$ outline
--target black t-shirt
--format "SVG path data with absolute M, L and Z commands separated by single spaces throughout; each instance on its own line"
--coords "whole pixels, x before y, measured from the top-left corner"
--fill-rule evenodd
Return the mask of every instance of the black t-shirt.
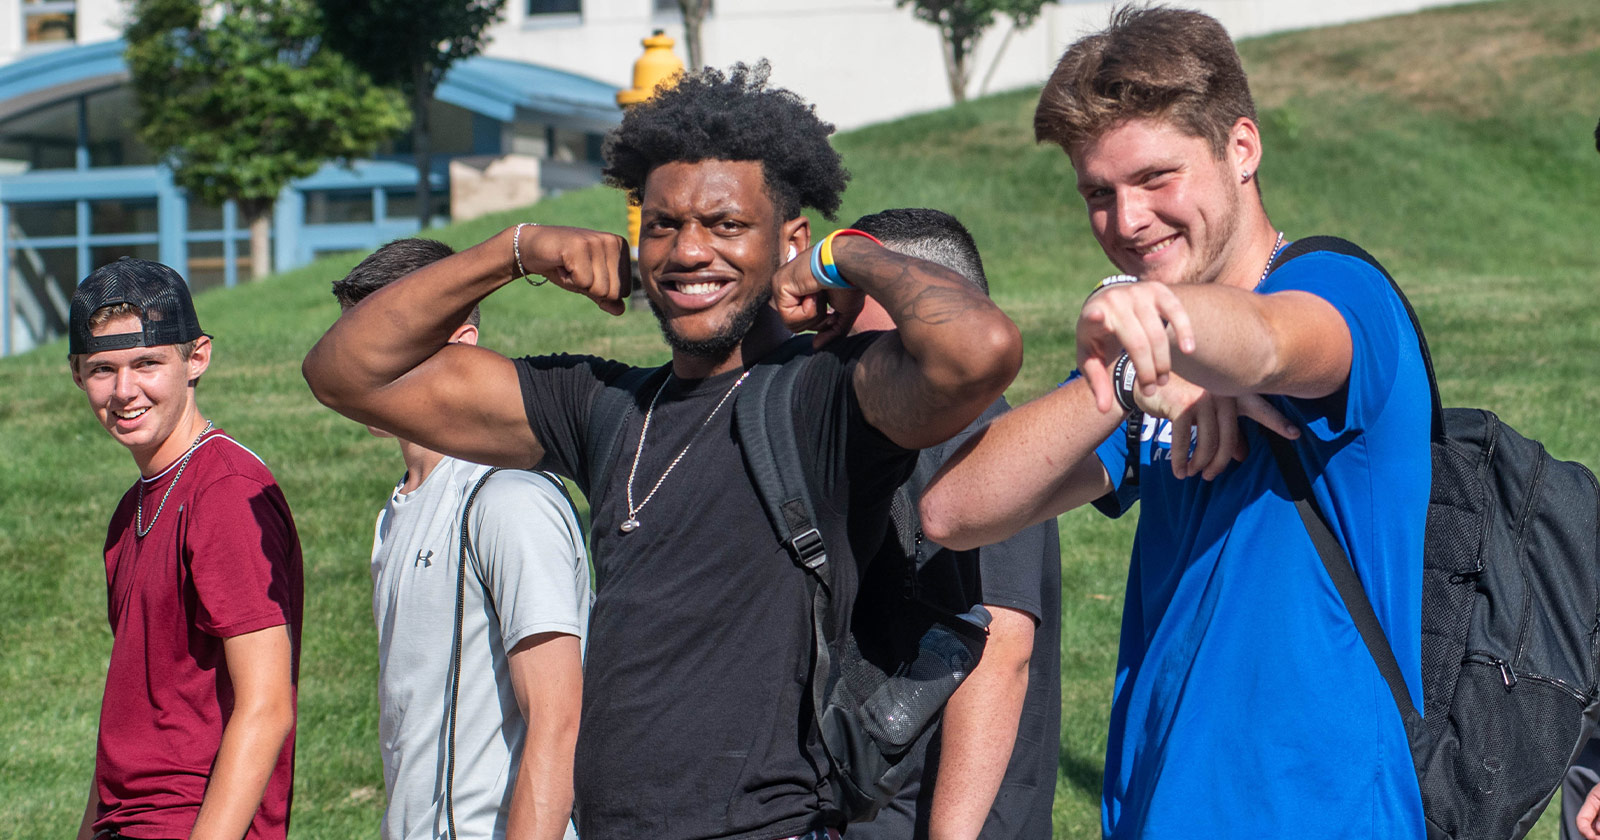
M 572 477 L 600 504 L 593 514 L 597 600 L 591 612 L 575 782 L 579 834 L 586 837 L 685 840 L 783 837 L 821 826 L 831 802 L 824 781 L 828 763 L 814 732 L 807 690 L 810 645 L 809 600 L 804 575 L 777 541 L 746 469 L 732 421 L 737 393 L 705 422 L 741 374 L 737 371 L 695 382 L 657 376 L 646 382 L 625 427 L 607 489 L 590 493 L 585 455 L 590 405 L 597 391 L 629 367 L 592 357 L 555 356 L 517 361 L 530 425 L 548 453 L 540 466 Z M 870 557 L 877 544 L 856 541 L 884 533 L 889 492 L 909 474 L 916 453 L 899 448 L 864 421 L 850 381 L 855 363 L 874 335 L 843 340 L 789 363 L 807 366 L 796 384 L 793 416 L 801 446 L 816 443 L 819 517 L 847 512 L 850 536 L 830 539 L 831 560 Z M 687 445 L 689 449 L 636 516 L 641 527 L 624 535 L 630 470 L 636 508 Z M 635 472 L 633 465 L 643 423 L 658 383 L 664 383 Z
M 1019 610 L 1037 619 L 1029 668 L 1029 680 L 1016 741 L 1002 784 L 980 836 L 986 840 L 1032 840 L 1051 836 L 1053 799 L 1059 761 L 1060 703 L 1060 551 L 1057 524 L 1052 520 L 1030 527 L 1004 541 L 978 549 L 975 572 L 970 552 L 954 552 L 930 543 L 923 547 L 922 582 L 923 592 L 949 608 L 977 602 Z M 909 785 L 871 821 L 850 826 L 850 840 L 904 840 L 926 838 L 940 742 L 935 737 L 922 759 L 931 770 Z M 913 498 L 918 498 L 937 472 L 967 437 L 1010 408 L 1001 398 L 957 437 L 922 452 L 907 486 Z M 954 580 L 963 592 L 948 591 Z

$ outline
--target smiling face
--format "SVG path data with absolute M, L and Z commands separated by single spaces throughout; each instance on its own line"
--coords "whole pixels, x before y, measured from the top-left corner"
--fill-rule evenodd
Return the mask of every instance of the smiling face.
M 176 344 L 94 352 L 73 359 L 73 380 L 84 392 L 97 419 L 116 441 L 129 449 L 144 475 L 152 475 L 184 454 L 203 423 L 195 403 L 194 383 L 209 366 L 210 338 L 200 338 L 189 358 L 185 359 Z M 127 315 L 112 319 L 92 332 L 97 336 L 140 332 L 141 324 L 137 316 Z
M 1244 245 L 1239 233 L 1247 200 L 1254 201 L 1254 186 L 1241 173 L 1253 173 L 1261 150 L 1253 122 L 1239 120 L 1220 159 L 1207 141 L 1160 120 L 1133 119 L 1111 128 L 1072 155 L 1080 193 L 1086 202 L 1094 235 L 1113 264 L 1124 273 L 1164 283 L 1241 282 L 1246 279 L 1238 270 Z
M 718 363 L 729 358 L 758 320 L 769 313 L 770 281 L 789 245 L 804 249 L 807 223 L 804 217 L 782 221 L 766 188 L 761 162 L 708 160 L 693 163 L 673 162 L 651 170 L 642 193 L 639 262 L 642 284 L 669 344 L 676 352 Z

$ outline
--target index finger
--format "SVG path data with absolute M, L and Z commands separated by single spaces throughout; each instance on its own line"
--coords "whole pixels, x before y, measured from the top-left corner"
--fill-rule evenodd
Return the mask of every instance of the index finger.
M 1253 419 L 1267 429 L 1287 439 L 1293 440 L 1300 436 L 1299 428 L 1261 396 L 1256 394 L 1247 394 L 1237 398 L 1236 404 L 1240 415 Z
M 1089 385 L 1091 392 L 1095 399 L 1096 408 L 1103 414 L 1111 413 L 1114 407 L 1114 399 L 1113 387 L 1108 369 L 1102 360 L 1093 355 L 1080 360 L 1079 367 L 1080 372 Z
M 1168 294 L 1158 297 L 1157 308 L 1171 332 L 1180 352 L 1187 354 L 1195 351 L 1195 340 L 1192 324 L 1186 311 L 1178 297 L 1167 290 Z

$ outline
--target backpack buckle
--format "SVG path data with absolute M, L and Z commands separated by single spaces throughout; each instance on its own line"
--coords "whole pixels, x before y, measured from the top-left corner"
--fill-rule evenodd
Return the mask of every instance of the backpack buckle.
M 826 550 L 822 536 L 817 528 L 813 527 L 789 539 L 788 547 L 798 563 L 809 570 L 815 570 L 826 562 Z

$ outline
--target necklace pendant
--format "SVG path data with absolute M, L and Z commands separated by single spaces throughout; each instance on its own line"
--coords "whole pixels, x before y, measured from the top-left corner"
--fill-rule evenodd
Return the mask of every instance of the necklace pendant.
M 630 533 L 639 528 L 641 524 L 637 519 L 630 517 L 619 525 L 619 531 L 624 534 Z

